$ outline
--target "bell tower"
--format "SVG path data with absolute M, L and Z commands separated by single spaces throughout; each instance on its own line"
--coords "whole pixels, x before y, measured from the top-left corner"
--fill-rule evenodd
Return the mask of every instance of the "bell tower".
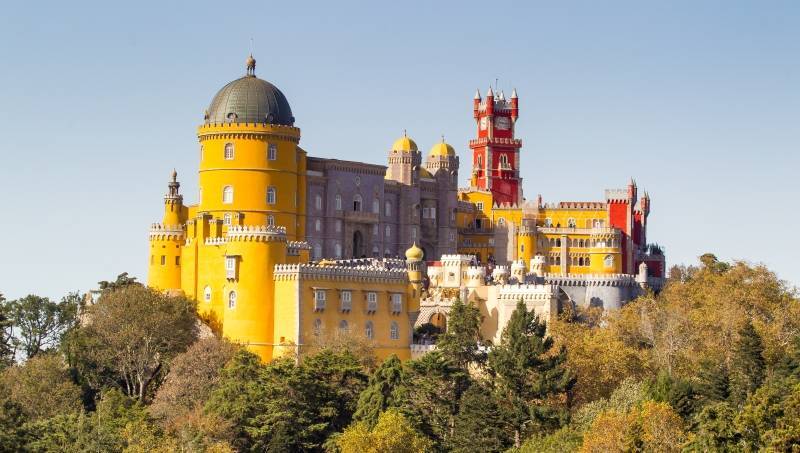
M 501 90 L 495 97 L 491 87 L 486 94 L 485 100 L 481 98 L 480 92 L 476 91 L 473 103 L 473 114 L 477 128 L 477 137 L 468 143 L 473 152 L 472 186 L 479 189 L 491 191 L 494 204 L 516 204 L 522 200 L 522 181 L 519 171 L 521 140 L 515 138 L 515 123 L 518 117 L 518 97 L 515 89 L 512 94 L 508 101 Z

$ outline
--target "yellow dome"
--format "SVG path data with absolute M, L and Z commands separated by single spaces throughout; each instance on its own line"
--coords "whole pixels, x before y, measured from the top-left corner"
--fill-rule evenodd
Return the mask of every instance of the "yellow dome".
M 430 155 L 433 156 L 442 157 L 455 156 L 455 152 L 454 148 L 450 145 L 443 141 L 438 143 L 432 147 L 430 151 Z
M 392 147 L 392 151 L 419 151 L 416 143 L 404 133 L 402 137 L 395 141 Z
M 421 261 L 424 256 L 424 251 L 420 248 L 414 243 L 411 248 L 408 249 L 405 253 L 407 260 L 414 261 Z

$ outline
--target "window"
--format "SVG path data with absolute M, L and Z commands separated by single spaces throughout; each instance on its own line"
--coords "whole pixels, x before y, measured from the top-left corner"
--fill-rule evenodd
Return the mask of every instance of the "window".
M 317 219 L 315 222 L 315 231 L 320 232 L 322 228 L 322 225 L 321 220 Z
M 362 197 L 358 194 L 356 194 L 353 199 L 353 211 L 357 212 L 361 212 L 362 208 Z
M 231 204 L 233 203 L 234 195 L 234 190 L 232 186 L 225 186 L 223 189 L 223 203 L 226 204 Z
M 314 311 L 320 311 L 325 309 L 326 295 L 326 291 L 324 290 L 318 289 L 314 291 Z
M 335 209 L 338 210 L 342 210 L 342 199 L 341 195 L 337 194 L 335 197 Z
M 368 339 L 373 339 L 374 337 L 374 330 L 372 321 L 368 321 L 365 325 L 365 337 Z
M 233 310 L 236 306 L 237 295 L 236 291 L 231 291 L 229 292 L 228 297 L 228 308 Z
M 180 256 L 176 256 L 175 259 L 175 265 L 178 266 L 180 265 Z
M 270 186 L 267 191 L 267 204 L 275 204 L 276 202 L 276 188 L 272 186 Z
M 402 309 L 402 294 L 392 294 L 391 299 L 391 309 L 392 313 L 398 314 L 401 313 Z
M 322 248 L 321 244 L 318 243 L 313 245 L 313 257 L 316 261 L 317 260 L 322 258 Z
M 377 237 L 379 234 L 379 228 L 377 224 L 374 224 L 372 227 L 372 232 L 374 237 Z
M 614 260 L 612 255 L 606 255 L 604 259 L 604 265 L 606 268 L 610 268 L 614 267 Z
M 550 218 L 546 218 L 545 221 L 545 227 L 552 227 L 552 219 Z
M 231 143 L 226 143 L 224 146 L 224 159 L 229 160 L 235 159 L 234 158 L 234 145 Z
M 341 232 L 342 226 L 342 221 L 337 219 L 335 223 L 335 230 L 337 233 Z
M 386 225 L 385 228 L 385 237 L 388 238 L 391 236 L 391 229 L 390 225 Z
M 236 279 L 236 256 L 225 256 L 225 262 L 226 278 L 231 279 Z
M 163 255 L 162 254 L 160 262 L 162 266 L 166 264 L 166 257 L 167 256 Z
M 482 156 L 480 155 L 477 157 L 476 168 L 480 169 L 482 167 L 483 161 Z
M 509 161 L 507 155 L 501 155 L 499 160 L 499 164 L 500 168 L 509 169 L 510 169 Z
M 569 218 L 567 224 L 568 222 L 568 228 L 575 228 L 576 226 L 576 220 L 573 218 Z
M 380 203 L 378 199 L 377 198 L 373 200 L 372 210 L 374 212 L 372 213 L 379 214 L 380 210 Z
M 346 312 L 350 311 L 352 307 L 352 292 L 348 290 L 345 290 L 340 292 L 341 311 Z
M 385 204 L 385 216 L 390 218 L 392 210 L 392 205 L 390 201 L 386 201 Z
M 557 239 L 556 239 L 555 243 L 556 247 L 561 247 L 562 243 L 561 245 L 561 239 L 559 238 Z
M 267 154 L 268 156 L 268 160 L 272 161 L 277 160 L 277 145 L 275 144 L 270 143 L 268 146 L 268 150 Z
M 273 215 L 268 215 L 267 218 L 267 225 L 271 227 L 274 227 L 275 225 L 275 219 Z
M 399 340 L 399 326 L 397 322 L 396 321 L 392 321 L 390 329 L 390 339 L 393 340 Z
M 367 311 L 369 312 L 373 312 L 377 311 L 377 293 L 373 292 L 368 292 L 367 295 Z
M 478 211 L 483 211 L 484 207 L 484 203 L 482 202 L 477 202 L 476 205 Z
M 453 231 L 452 230 L 449 234 L 449 241 L 451 242 L 455 242 L 456 240 L 456 233 Z
M 315 336 L 320 336 L 322 329 L 322 320 L 318 318 L 314 320 L 314 323 L 313 332 Z
M 348 322 L 345 320 L 341 320 L 339 324 L 339 331 L 342 333 L 346 333 L 349 329 Z
M 322 208 L 322 198 L 318 193 L 315 197 L 315 207 L 317 210 L 321 210 Z
M 223 217 L 223 221 L 224 225 L 229 226 L 231 225 L 232 221 L 232 215 L 229 213 L 225 213 Z
M 335 258 L 341 258 L 342 254 L 342 248 L 340 244 L 338 243 L 337 242 L 334 246 L 334 252 Z
M 204 301 L 209 302 L 211 301 L 212 295 L 212 290 L 210 286 L 206 286 L 204 289 Z

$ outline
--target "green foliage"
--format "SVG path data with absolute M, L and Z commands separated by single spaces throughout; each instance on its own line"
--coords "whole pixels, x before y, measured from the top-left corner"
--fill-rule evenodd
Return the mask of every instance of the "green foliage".
M 568 425 L 548 434 L 537 434 L 527 439 L 518 451 L 520 453 L 565 453 L 578 451 L 581 446 L 583 439 L 582 435 L 576 430 Z
M 668 403 L 684 420 L 689 420 L 694 413 L 697 403 L 694 389 L 690 382 L 682 379 L 669 376 L 666 372 L 662 371 L 649 384 L 648 388 L 649 398 L 655 401 Z
M 31 420 L 37 420 L 52 417 L 56 415 L 78 412 L 82 409 L 80 388 L 73 383 L 62 358 L 56 354 L 42 353 L 21 364 L 5 369 L 0 378 L 0 384 L 8 390 L 9 397 L 23 412 Z
M 11 310 L 10 303 L 9 305 L 1 292 L 0 295 L 0 371 L 13 364 L 15 349 L 13 341 L 13 325 L 10 312 Z
M 458 299 L 452 304 L 449 314 L 447 332 L 438 336 L 437 347 L 443 356 L 451 361 L 457 366 L 465 370 L 472 364 L 481 365 L 486 361 L 486 353 L 482 350 L 483 342 L 480 331 L 482 317 L 478 308 L 473 303 L 465 303 Z
M 123 288 L 132 285 L 142 285 L 136 281 L 138 279 L 135 277 L 130 277 L 127 272 L 122 272 L 124 273 L 119 274 L 114 281 L 102 281 L 98 282 L 99 292 L 111 291 Z
M 716 363 L 712 361 L 703 361 L 697 375 L 698 382 L 695 386 L 696 392 L 700 400 L 704 403 L 726 401 L 730 395 L 730 379 L 728 369 L 724 362 Z
M 0 380 L 0 453 L 23 451 L 26 443 L 27 434 L 23 426 L 28 420 L 22 407 L 12 399 L 8 388 Z
M 391 355 L 375 371 L 369 379 L 369 383 L 359 397 L 356 411 L 354 415 L 355 419 L 363 422 L 370 428 L 376 424 L 381 414 L 389 408 L 398 406 L 399 400 L 398 393 L 403 382 L 403 369 L 402 364 L 396 355 Z
M 567 394 L 575 383 L 575 377 L 563 366 L 566 359 L 566 350 L 552 351 L 553 341 L 551 337 L 546 336 L 546 324 L 540 321 L 536 314 L 528 311 L 524 303 L 520 300 L 502 334 L 501 342 L 492 349 L 488 358 L 489 367 L 496 378 L 496 384 L 516 436 L 515 446 L 519 446 L 519 437 L 530 423 L 534 431 L 549 430 L 560 427 L 567 419 L 566 407 L 558 404 L 558 398 L 566 399 Z
M 397 409 L 389 409 L 380 415 L 375 426 L 371 429 L 363 422 L 358 422 L 348 428 L 334 440 L 336 447 L 342 453 L 382 453 L 386 452 L 399 453 L 422 453 L 431 451 L 432 446 L 431 441 L 414 429 L 413 425 Z
M 755 330 L 749 319 L 739 333 L 739 338 L 735 345 L 732 369 L 731 386 L 731 397 L 734 402 L 742 403 L 751 394 L 756 391 L 764 380 L 766 367 L 763 355 L 764 347 L 760 336 Z
M 462 395 L 459 411 L 454 420 L 453 434 L 449 444 L 453 452 L 497 452 L 504 451 L 513 444 L 507 428 L 507 424 L 499 404 L 492 390 L 480 383 L 475 383 Z
M 728 402 L 713 402 L 708 404 L 696 415 L 694 432 L 687 447 L 687 451 L 698 452 L 705 452 L 709 451 L 720 452 L 732 452 L 741 450 L 738 445 L 740 437 L 734 424 L 736 410 Z
M 643 402 L 648 399 L 648 386 L 644 383 L 634 378 L 627 378 L 615 389 L 609 397 L 597 400 L 583 406 L 577 410 L 572 419 L 570 425 L 577 431 L 582 433 L 589 429 L 596 417 L 603 412 L 612 411 L 623 413 L 631 411 L 635 407 L 639 406 Z
M 46 350 L 57 346 L 65 332 L 76 324 L 78 312 L 82 299 L 78 293 L 72 293 L 62 299 L 60 303 L 52 301 L 47 298 L 31 295 L 10 302 L 7 308 L 9 318 L 13 326 L 13 340 L 15 347 L 21 351 L 25 358 L 30 358 Z

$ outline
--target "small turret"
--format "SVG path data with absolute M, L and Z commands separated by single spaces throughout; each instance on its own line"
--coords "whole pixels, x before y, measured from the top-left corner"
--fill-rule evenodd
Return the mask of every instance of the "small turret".
M 477 119 L 479 110 L 480 109 L 481 97 L 479 89 L 476 89 L 476 92 L 473 101 L 473 114 L 475 119 Z
M 413 297 L 418 297 L 423 287 L 423 283 L 424 251 L 414 243 L 405 253 L 406 259 L 406 269 L 407 267 L 409 281 L 414 291 Z
M 494 94 L 492 90 L 491 86 L 490 86 L 487 92 L 486 97 L 486 113 L 491 116 L 494 112 Z
M 511 118 L 513 122 L 516 122 L 519 114 L 518 96 L 515 88 L 514 88 L 510 99 L 511 107 Z

